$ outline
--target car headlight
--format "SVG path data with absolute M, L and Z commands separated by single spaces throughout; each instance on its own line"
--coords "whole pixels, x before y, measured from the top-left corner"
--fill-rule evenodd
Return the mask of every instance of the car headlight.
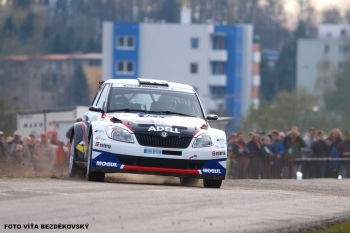
M 106 129 L 106 133 L 108 137 L 114 140 L 130 143 L 134 143 L 134 140 L 131 133 L 124 129 L 120 127 L 112 126 L 107 126 Z
M 200 135 L 195 139 L 195 140 L 193 144 L 194 149 L 195 148 L 202 147 L 208 147 L 213 145 L 212 138 L 211 140 L 211 135 L 209 133 L 205 133 Z

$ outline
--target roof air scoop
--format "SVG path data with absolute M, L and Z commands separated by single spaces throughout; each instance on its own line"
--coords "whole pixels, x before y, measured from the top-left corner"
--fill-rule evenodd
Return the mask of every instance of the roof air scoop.
M 163 80 L 159 80 L 145 79 L 141 79 L 139 78 L 137 79 L 140 85 L 148 85 L 163 86 L 167 86 L 167 87 L 169 86 L 167 81 Z

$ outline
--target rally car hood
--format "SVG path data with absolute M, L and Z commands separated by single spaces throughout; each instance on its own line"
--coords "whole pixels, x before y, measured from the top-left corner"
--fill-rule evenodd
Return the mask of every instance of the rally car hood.
M 167 132 L 169 136 L 193 137 L 196 134 L 201 130 L 205 130 L 209 128 L 208 123 L 203 119 L 192 117 L 180 116 L 168 114 L 156 114 L 134 113 L 111 113 L 107 119 L 108 123 L 117 124 L 122 124 L 131 130 L 135 133 L 157 135 L 159 135 L 163 132 Z

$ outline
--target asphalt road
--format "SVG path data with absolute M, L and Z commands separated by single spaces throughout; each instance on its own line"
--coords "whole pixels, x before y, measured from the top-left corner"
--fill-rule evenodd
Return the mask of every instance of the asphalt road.
M 313 226 L 350 218 L 350 180 L 329 180 L 325 179 L 315 180 L 235 180 L 225 181 L 221 189 L 208 189 L 201 187 L 201 183 L 194 187 L 187 187 L 179 186 L 177 178 L 170 178 L 150 176 L 122 175 L 115 177 L 109 177 L 106 182 L 100 183 L 64 179 L 40 178 L 0 178 L 0 232 L 50 232 L 55 231 L 64 232 L 68 230 L 24 230 L 22 225 L 22 230 L 4 230 L 4 224 L 26 224 L 31 223 L 38 224 L 39 228 L 41 224 L 89 224 L 88 230 L 77 230 L 87 232 L 227 232 L 293 232 Z

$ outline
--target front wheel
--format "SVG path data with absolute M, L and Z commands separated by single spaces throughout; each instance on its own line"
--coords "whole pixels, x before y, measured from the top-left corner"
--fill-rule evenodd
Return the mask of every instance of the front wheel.
M 80 178 L 82 175 L 84 178 L 84 169 L 79 168 L 76 164 L 75 162 L 76 146 L 77 146 L 74 139 L 74 135 L 71 144 L 71 146 L 69 158 L 68 173 L 69 178 Z
M 89 142 L 89 145 L 87 153 L 88 153 L 87 156 L 88 160 L 87 167 L 86 179 L 89 181 L 92 181 L 103 182 L 105 177 L 105 173 L 103 172 L 99 172 L 91 171 L 92 161 L 92 154 L 93 140 L 92 135 Z
M 217 180 L 207 179 L 203 179 L 203 183 L 204 187 L 209 188 L 220 188 L 222 184 L 222 180 Z

